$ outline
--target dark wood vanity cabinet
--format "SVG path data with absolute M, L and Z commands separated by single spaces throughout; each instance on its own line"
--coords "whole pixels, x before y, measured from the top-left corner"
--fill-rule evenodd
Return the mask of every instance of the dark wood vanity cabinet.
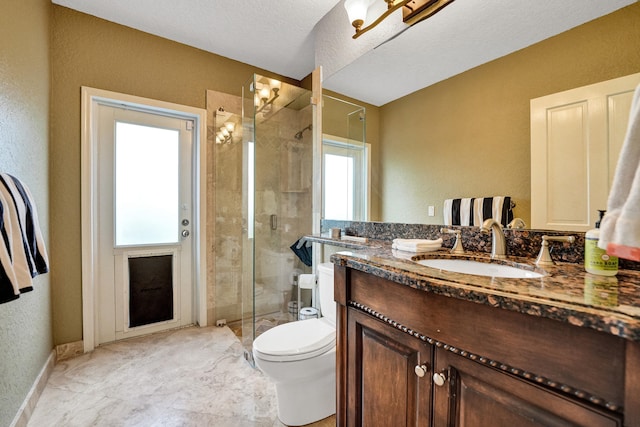
M 433 347 L 383 324 L 374 318 L 350 308 L 348 316 L 349 355 L 348 366 L 347 393 L 349 397 L 348 408 L 349 426 L 360 426 L 383 427 L 422 426 L 426 427 L 431 425 L 431 384 Z
M 436 354 L 434 371 L 445 379 L 442 385 L 434 385 L 434 427 L 473 427 L 486 426 L 499 427 L 570 426 L 609 427 L 622 426 L 621 417 L 570 398 L 491 367 L 486 367 L 450 352 L 438 349 Z
M 637 343 L 587 328 L 419 290 L 353 269 L 335 265 L 335 297 L 338 304 L 337 321 L 337 426 L 433 426 L 437 427 L 566 426 L 617 426 L 640 427 L 640 348 Z

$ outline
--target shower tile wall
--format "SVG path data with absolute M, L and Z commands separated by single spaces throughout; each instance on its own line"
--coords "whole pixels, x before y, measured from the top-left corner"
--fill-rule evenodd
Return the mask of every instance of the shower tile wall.
M 216 320 L 225 318 L 228 323 L 242 319 L 242 178 L 241 97 L 214 91 L 207 91 L 208 150 L 207 155 L 207 219 L 208 263 L 207 267 L 208 297 L 207 305 L 209 324 L 215 324 Z M 256 274 L 260 276 L 260 255 L 263 247 L 279 253 L 292 254 L 289 248 L 299 237 L 311 231 L 311 171 L 312 165 L 311 132 L 305 132 L 301 140 L 295 140 L 294 134 L 309 124 L 311 119 L 311 106 L 298 111 L 284 109 L 279 111 L 266 121 L 257 123 L 259 144 L 257 149 L 256 182 Z M 265 283 L 256 296 L 259 315 L 286 309 L 284 295 L 274 288 L 283 283 Z M 222 106 L 236 122 L 237 136 L 232 144 L 215 144 L 215 134 L 221 123 L 216 121 L 216 110 Z M 278 216 L 278 231 L 274 232 L 270 227 L 272 213 Z M 294 268 L 305 272 L 310 270 L 295 257 Z

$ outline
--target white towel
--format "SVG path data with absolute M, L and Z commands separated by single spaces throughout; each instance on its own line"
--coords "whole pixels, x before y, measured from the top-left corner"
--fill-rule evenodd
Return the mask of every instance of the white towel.
M 445 199 L 443 207 L 444 225 L 449 226 L 453 225 L 452 224 L 452 213 L 453 199 Z
M 392 249 L 400 250 L 401 251 L 418 253 L 423 252 L 429 252 L 437 250 L 441 248 L 442 244 L 442 238 L 434 240 L 422 239 L 393 239 Z
M 606 250 L 609 254 L 628 259 L 640 260 L 640 85 L 635 91 L 631 108 L 627 131 L 618 161 L 608 201 L 607 212 L 601 224 L 601 229 L 598 246 Z

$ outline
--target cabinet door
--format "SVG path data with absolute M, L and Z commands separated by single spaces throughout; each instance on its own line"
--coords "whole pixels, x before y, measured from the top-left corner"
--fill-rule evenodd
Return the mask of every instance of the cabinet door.
M 443 385 L 434 387 L 434 427 L 441 427 L 490 427 L 530 427 L 587 426 L 592 427 L 609 426 L 622 426 L 621 417 L 616 414 L 585 404 L 504 372 L 470 360 L 441 349 L 436 349 L 434 372 L 443 374 L 446 378 Z
M 432 351 L 430 346 L 374 318 L 353 309 L 349 309 L 348 332 L 348 354 L 347 425 L 352 426 L 380 427 L 427 426 L 431 424 L 431 371 Z
M 634 88 L 640 83 L 640 73 L 631 75 L 538 98 L 531 100 L 531 228 L 585 231 L 592 228 L 597 218 L 597 209 L 606 209 L 609 190 L 626 130 Z

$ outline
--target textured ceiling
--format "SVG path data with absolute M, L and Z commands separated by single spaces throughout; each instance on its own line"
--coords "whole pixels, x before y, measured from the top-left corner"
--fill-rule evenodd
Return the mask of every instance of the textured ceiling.
M 351 39 L 352 31 L 340 0 L 52 0 L 57 4 L 239 61 L 299 80 L 305 77 L 318 65 L 324 66 L 324 87 L 375 105 L 381 105 L 439 81 L 527 46 L 635 2 L 635 0 L 456 0 L 435 16 L 407 30 L 397 12 L 375 29 L 355 40 Z

